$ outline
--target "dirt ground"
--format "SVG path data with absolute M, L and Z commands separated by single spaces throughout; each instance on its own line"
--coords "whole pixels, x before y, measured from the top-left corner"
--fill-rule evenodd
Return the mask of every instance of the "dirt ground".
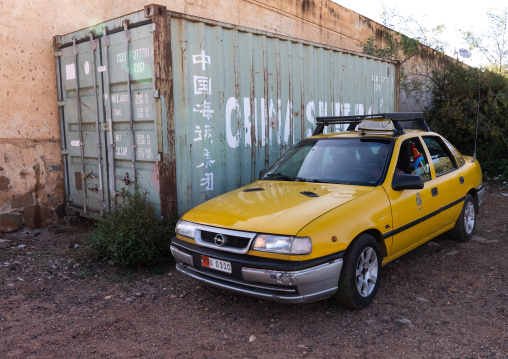
M 304 305 L 287 305 L 268 302 L 232 294 L 201 285 L 177 272 L 172 262 L 157 269 L 121 271 L 110 265 L 91 261 L 84 256 L 81 248 L 86 247 L 86 228 L 67 228 L 60 224 L 41 230 L 0 234 L 0 238 L 11 240 L 10 246 L 0 250 L 0 358 L 279 358 L 508 358 L 508 184 L 490 183 L 478 220 L 477 233 L 469 243 L 456 243 L 445 235 L 433 240 L 384 267 L 381 285 L 374 304 L 360 311 L 341 308 L 332 299 Z

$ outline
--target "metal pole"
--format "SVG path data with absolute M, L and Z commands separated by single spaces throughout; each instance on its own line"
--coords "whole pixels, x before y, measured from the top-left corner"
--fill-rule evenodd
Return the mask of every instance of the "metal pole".
M 63 93 L 61 81 L 61 63 L 60 54 L 55 54 L 57 82 L 57 94 L 59 106 L 60 129 L 61 135 L 61 141 L 62 157 L 64 177 L 65 195 L 65 200 L 67 201 L 70 195 L 70 189 L 68 169 L 68 153 L 66 144 L 65 127 L 65 123 L 63 107 L 64 104 L 63 99 Z
M 76 99 L 78 115 L 79 137 L 80 144 L 81 170 L 81 175 L 83 195 L 83 202 L 84 214 L 87 215 L 87 209 L 88 205 L 87 200 L 87 196 L 86 179 L 87 175 L 85 170 L 84 155 L 84 145 L 83 137 L 82 120 L 80 99 L 79 92 L 79 80 L 78 59 L 78 55 L 79 51 L 76 44 L 76 38 L 72 37 L 73 45 L 74 59 L 75 71 L 76 93 Z
M 102 147 L 100 135 L 99 111 L 98 107 L 97 90 L 96 76 L 95 61 L 95 51 L 97 47 L 97 43 L 92 32 L 90 32 L 90 40 L 92 71 L 94 91 L 95 111 L 96 132 L 97 140 L 97 148 L 98 170 L 99 183 L 100 201 L 100 213 L 102 217 L 104 214 L 104 196 L 103 189 L 102 166 Z
M 107 126 L 106 130 L 109 132 L 108 157 L 108 167 L 109 189 L 110 198 L 116 198 L 115 173 L 115 166 L 114 157 L 116 144 L 115 143 L 112 116 L 112 103 L 110 91 L 109 64 L 109 51 L 110 41 L 107 34 L 108 28 L 105 26 L 102 41 L 105 51 L 104 61 L 105 67 L 104 102 L 105 102 L 107 121 Z M 115 201 L 112 201 L 111 206 L 113 208 Z
M 130 74 L 129 47 L 129 43 L 131 39 L 131 34 L 129 29 L 128 31 L 128 19 L 123 22 L 124 27 L 125 41 L 125 47 L 127 67 L 127 81 L 129 104 L 129 109 L 130 131 L 131 138 L 132 158 L 132 169 L 133 173 L 131 177 L 132 179 L 133 177 L 134 191 L 138 190 L 137 189 L 136 172 L 136 150 L 134 126 L 132 103 L 131 83 Z

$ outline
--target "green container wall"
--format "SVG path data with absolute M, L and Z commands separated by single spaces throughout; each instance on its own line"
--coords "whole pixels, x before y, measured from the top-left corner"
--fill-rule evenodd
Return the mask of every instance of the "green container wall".
M 90 42 L 90 29 L 54 38 L 58 79 L 63 151 L 70 207 L 90 217 L 109 213 L 126 192 L 134 191 L 135 183 L 148 190 L 158 212 L 164 215 L 178 215 L 211 198 L 256 180 L 260 171 L 268 167 L 295 143 L 311 135 L 314 128 L 316 116 L 349 115 L 396 111 L 396 64 L 343 51 L 325 46 L 213 21 L 170 12 L 161 6 L 150 5 L 143 11 L 97 25 L 92 30 L 94 39 Z

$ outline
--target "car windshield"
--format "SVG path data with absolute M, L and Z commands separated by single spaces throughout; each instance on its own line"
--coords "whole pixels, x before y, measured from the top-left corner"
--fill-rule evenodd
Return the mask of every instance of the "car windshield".
M 391 145 L 391 140 L 356 139 L 336 139 L 305 140 L 301 142 L 283 156 L 262 176 L 261 180 L 271 180 L 336 183 L 373 186 L 378 184 L 384 176 Z

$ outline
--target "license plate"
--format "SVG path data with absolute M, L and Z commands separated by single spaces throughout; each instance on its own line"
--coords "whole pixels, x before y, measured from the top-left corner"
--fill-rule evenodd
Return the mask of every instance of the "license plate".
M 201 256 L 201 262 L 202 266 L 210 268 L 216 270 L 228 273 L 232 273 L 232 268 L 231 263 L 227 261 L 217 260 L 217 259 L 205 256 Z

